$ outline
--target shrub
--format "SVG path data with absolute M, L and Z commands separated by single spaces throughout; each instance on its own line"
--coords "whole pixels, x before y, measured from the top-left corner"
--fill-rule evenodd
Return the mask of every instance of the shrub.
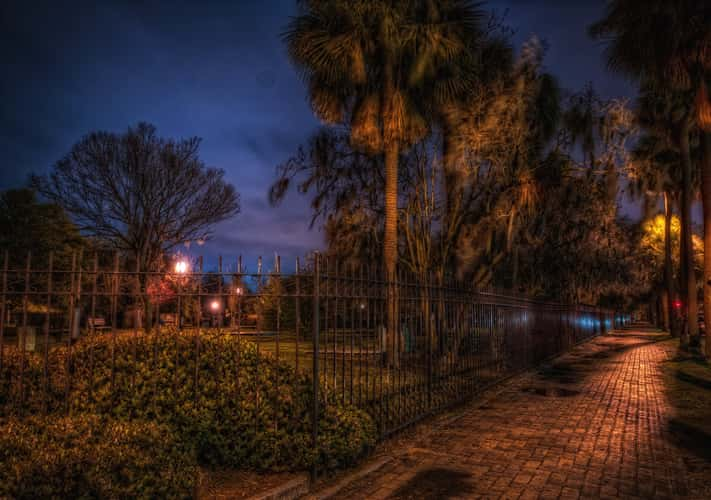
M 315 463 L 322 467 L 337 467 L 350 464 L 364 453 L 375 442 L 375 428 L 371 419 L 365 412 L 340 404 L 322 405 L 318 446 L 313 450 L 311 439 L 310 411 L 313 396 L 310 379 L 295 372 L 291 366 L 259 353 L 255 344 L 236 337 L 213 334 L 202 335 L 198 343 L 193 336 L 174 333 L 157 335 L 120 335 L 114 340 L 109 336 L 87 339 L 69 349 L 59 348 L 51 352 L 47 404 L 51 411 L 70 408 L 72 412 L 107 415 L 121 421 L 144 420 L 168 425 L 184 450 L 194 455 L 201 464 L 251 468 L 265 470 L 304 469 Z M 32 413 L 43 406 L 43 365 L 40 357 L 28 356 L 25 365 L 23 410 Z M 4 366 L 0 390 L 4 390 L 5 413 L 19 401 L 18 377 L 11 377 Z M 5 360 L 17 364 L 15 354 Z M 327 394 L 321 394 L 323 400 L 335 400 Z
M 191 457 L 176 446 L 167 427 L 152 423 L 108 421 L 97 416 L 82 415 L 71 417 L 32 417 L 21 420 L 13 418 L 6 420 L 0 428 L 0 498 L 187 498 L 193 494 L 196 471 Z
M 42 411 L 44 402 L 46 401 L 49 409 L 54 410 L 62 395 L 55 393 L 62 388 L 55 386 L 48 386 L 48 396 L 45 400 L 44 393 L 44 373 L 42 356 L 26 352 L 23 357 L 18 349 L 5 347 L 3 354 L 3 362 L 0 368 L 0 417 L 16 412 L 35 414 Z M 23 405 L 19 405 L 21 388 L 24 396 Z
M 318 452 L 317 463 L 327 468 L 338 468 L 351 465 L 359 458 L 369 451 L 375 443 L 376 433 L 375 427 L 371 418 L 361 410 L 355 410 L 349 407 L 340 407 L 331 405 L 326 408 L 323 416 L 319 423 L 318 446 Z

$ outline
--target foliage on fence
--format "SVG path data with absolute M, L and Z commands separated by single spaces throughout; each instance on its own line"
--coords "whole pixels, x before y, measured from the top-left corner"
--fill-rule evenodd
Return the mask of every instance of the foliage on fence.
M 6 350 L 0 381 L 0 412 L 7 417 L 19 413 L 40 414 L 45 409 L 50 413 L 97 414 L 106 416 L 117 422 L 140 421 L 164 424 L 171 430 L 177 443 L 202 464 L 266 469 L 305 468 L 317 463 L 321 467 L 336 467 L 350 464 L 372 446 L 376 436 L 372 419 L 364 412 L 347 405 L 329 404 L 321 416 L 318 446 L 312 447 L 309 412 L 313 399 L 310 380 L 285 363 L 259 352 L 256 345 L 237 337 L 207 334 L 197 337 L 174 332 L 160 335 L 123 335 L 113 340 L 109 335 L 86 339 L 73 346 L 53 349 L 48 353 L 47 379 L 42 356 L 27 353 L 24 357 L 15 349 Z
M 50 415 L 45 417 L 11 418 L 5 421 L 0 433 L 0 498 L 32 499 L 39 498 L 187 498 L 192 494 L 196 477 L 196 469 L 190 456 L 179 448 L 170 429 L 157 423 L 145 422 L 128 422 L 89 415 L 65 417 Z

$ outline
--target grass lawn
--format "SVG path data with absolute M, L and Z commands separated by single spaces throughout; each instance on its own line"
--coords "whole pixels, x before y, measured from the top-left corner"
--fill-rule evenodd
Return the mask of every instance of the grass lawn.
M 711 366 L 704 360 L 683 354 L 679 354 L 663 365 L 666 396 L 673 408 L 673 414 L 668 423 L 673 441 L 686 452 L 684 460 L 689 472 L 687 478 L 693 493 L 706 490 L 709 475 L 711 471 Z M 670 345 L 676 345 L 676 341 L 670 341 Z

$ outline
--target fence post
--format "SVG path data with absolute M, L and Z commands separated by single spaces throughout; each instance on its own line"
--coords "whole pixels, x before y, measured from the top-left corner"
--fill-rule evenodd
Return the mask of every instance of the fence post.
M 47 291 L 45 319 L 43 327 L 44 346 L 43 349 L 43 410 L 46 414 L 48 411 L 49 370 L 48 365 L 49 341 L 50 319 L 50 313 L 53 295 L 52 289 L 53 281 L 54 252 L 50 250 L 48 262 L 48 270 Z
M 22 298 L 22 331 L 20 337 L 20 363 L 19 386 L 19 398 L 20 408 L 22 408 L 24 401 L 24 371 L 26 343 L 27 337 L 28 307 L 30 288 L 31 258 L 31 251 L 28 251 L 26 260 L 26 264 L 24 276 L 24 292 Z
M 312 481 L 317 478 L 318 442 L 318 426 L 319 404 L 319 330 L 320 324 L 319 283 L 320 279 L 319 274 L 320 256 L 318 252 L 314 252 L 314 259 L 313 282 L 313 321 L 312 325 L 313 359 L 312 387 L 313 395 L 312 424 L 312 443 L 316 456 L 312 467 L 311 476 Z
M 425 289 L 427 294 L 426 309 L 423 313 L 425 314 L 425 320 L 427 336 L 426 343 L 426 357 L 427 385 L 427 408 L 429 412 L 432 408 L 433 368 L 432 356 L 433 346 L 433 341 L 435 337 L 435 326 L 432 311 L 433 307 L 432 302 L 434 296 L 432 285 L 434 277 L 431 273 L 425 273 L 428 281 L 425 285 Z
M 194 397 L 195 401 L 198 401 L 199 393 L 198 384 L 199 386 L 199 374 L 200 352 L 201 346 L 200 341 L 202 318 L 202 309 L 203 305 L 202 300 L 202 283 L 205 278 L 203 274 L 203 257 L 200 255 L 198 262 L 198 280 L 197 291 L 198 305 L 196 313 L 195 344 L 195 356 L 194 379 Z M 258 370 L 256 370 L 256 373 L 258 377 Z M 256 404 L 255 406 L 255 412 L 257 409 Z
M 3 367 L 4 347 L 4 330 L 6 311 L 6 300 L 8 267 L 9 255 L 7 249 L 4 253 L 4 259 L 2 279 L 2 302 L 0 305 L 0 373 Z

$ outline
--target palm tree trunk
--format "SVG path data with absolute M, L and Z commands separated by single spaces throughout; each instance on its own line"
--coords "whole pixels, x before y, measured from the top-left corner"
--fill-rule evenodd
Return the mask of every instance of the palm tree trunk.
M 686 263 L 684 281 L 685 300 L 687 327 L 681 336 L 681 344 L 683 348 L 698 341 L 698 304 L 693 252 L 691 220 L 691 211 L 692 191 L 691 178 L 692 170 L 689 141 L 689 135 L 691 123 L 690 119 L 686 119 L 681 127 L 679 140 L 682 168 L 681 238 L 683 242 L 683 249 Z
M 399 144 L 396 138 L 384 136 L 385 184 L 384 202 L 385 208 L 384 240 L 383 244 L 384 264 L 386 274 L 387 292 L 386 306 L 387 310 L 387 345 L 386 350 L 389 363 L 398 366 L 400 346 L 398 331 L 398 300 L 396 283 L 397 273 L 398 245 L 397 233 L 398 217 L 397 209 L 398 189 Z M 393 104 L 395 93 L 395 80 L 391 58 L 389 52 L 386 56 L 383 93 L 384 105 L 383 109 L 388 113 Z M 387 120 L 393 118 L 385 115 L 382 119 Z
M 515 245 L 513 252 L 513 258 L 512 281 L 512 288 L 515 294 L 518 292 L 518 285 L 519 263 L 519 245 Z
M 661 320 L 660 328 L 670 333 L 670 311 L 668 302 L 669 293 L 665 287 L 662 291 L 660 298 Z
M 459 188 L 458 175 L 457 171 L 455 146 L 453 136 L 453 130 L 446 124 L 443 128 L 442 148 L 443 180 L 444 185 L 445 223 L 447 228 L 453 219 L 453 215 L 455 204 L 455 200 L 462 194 Z
M 395 279 L 396 281 L 397 251 L 397 208 L 398 158 L 399 154 L 398 145 L 392 140 L 385 148 L 385 212 L 384 245 L 384 265 L 386 274 L 387 288 L 387 347 L 388 357 L 391 364 L 397 364 L 399 347 L 397 331 L 397 301 Z
M 666 305 L 665 328 L 670 332 L 672 336 L 676 336 L 677 332 L 672 318 L 674 289 L 673 282 L 672 257 L 671 238 L 671 228 L 672 214 L 671 205 L 668 192 L 664 192 L 665 233 L 664 231 L 664 267 L 665 293 Z
M 701 188 L 703 207 L 704 233 L 704 255 L 703 294 L 704 320 L 705 326 L 711 319 L 711 133 L 705 132 L 701 132 L 701 139 L 702 156 L 701 165 Z M 707 358 L 711 358 L 711 342 L 709 342 L 708 325 L 706 328 L 705 354 Z
M 680 300 L 682 304 L 678 312 L 678 329 L 680 338 L 680 342 L 688 344 L 688 336 L 683 337 L 689 333 L 686 330 L 686 324 L 685 313 L 687 305 L 687 288 L 686 283 L 687 269 L 687 261 L 686 242 L 683 236 L 683 228 L 680 228 L 679 243 L 679 272 L 677 285 Z M 678 194 L 678 209 L 681 221 L 682 202 L 681 189 Z

